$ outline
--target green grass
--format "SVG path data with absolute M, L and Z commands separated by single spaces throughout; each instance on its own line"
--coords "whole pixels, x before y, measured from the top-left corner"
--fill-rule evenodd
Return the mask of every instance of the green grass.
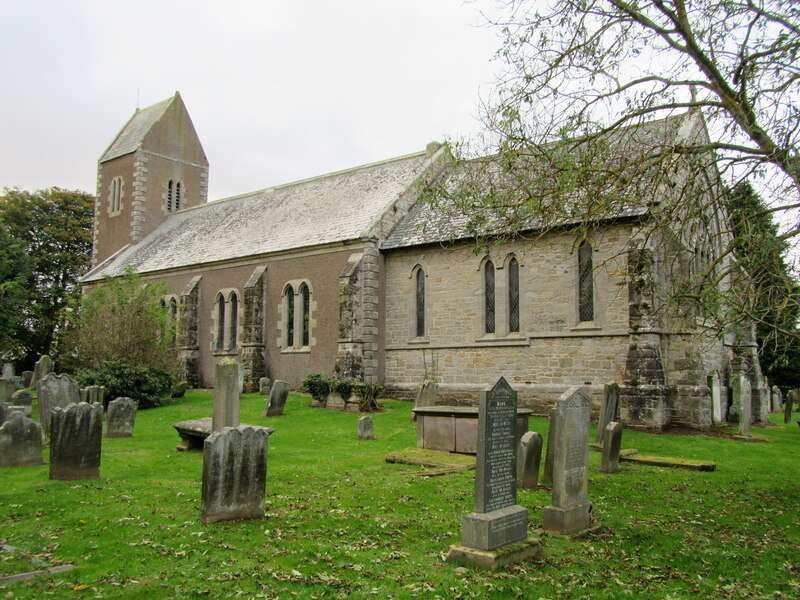
M 0 552 L 0 577 L 66 563 L 77 566 L 73 571 L 0 586 L 1 598 L 609 598 L 795 598 L 800 596 L 800 532 L 797 515 L 800 493 L 796 467 L 800 428 L 773 415 L 774 427 L 754 431 L 772 443 L 752 444 L 708 436 L 659 436 L 625 430 L 622 446 L 650 454 L 718 461 L 717 471 L 708 473 L 621 463 L 618 474 L 599 473 L 600 453 L 590 452 L 590 496 L 603 530 L 579 542 L 547 537 L 543 560 L 493 573 L 462 569 L 443 560 L 449 545 L 459 541 L 462 515 L 472 511 L 474 470 L 437 477 L 417 477 L 424 467 L 384 463 L 384 455 L 416 444 L 409 403 L 383 401 L 384 412 L 373 416 L 377 441 L 358 441 L 355 415 L 308 407 L 309 398 L 290 396 L 284 417 L 261 419 L 264 399 L 251 394 L 242 397 L 241 422 L 275 427 L 270 440 L 265 519 L 200 525 L 202 453 L 177 453 L 178 437 L 172 423 L 211 414 L 211 395 L 190 392 L 179 403 L 138 413 L 134 438 L 104 439 L 100 479 L 69 482 L 49 481 L 47 466 L 0 470 L 0 542 L 16 549 Z M 541 522 L 542 508 L 551 503 L 548 490 L 520 490 L 517 501 L 529 509 L 532 530 Z M 532 417 L 529 427 L 546 435 L 548 421 Z

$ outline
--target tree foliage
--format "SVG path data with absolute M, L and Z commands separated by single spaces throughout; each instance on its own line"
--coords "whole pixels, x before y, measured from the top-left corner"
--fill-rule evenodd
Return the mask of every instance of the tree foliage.
M 53 354 L 58 333 L 64 327 L 68 305 L 81 294 L 77 281 L 89 268 L 91 256 L 94 197 L 84 192 L 64 190 L 56 187 L 45 190 L 30 192 L 7 188 L 0 197 L 0 223 L 28 257 L 30 268 L 19 272 L 24 276 L 24 302 L 21 306 L 17 326 L 12 334 L 13 350 L 8 358 L 17 360 L 21 365 L 32 366 L 41 354 Z
M 7 231 L 4 225 L 0 224 L 0 355 L 10 357 L 21 352 L 15 337 L 27 296 L 26 285 L 31 275 L 31 265 L 22 243 L 13 238 Z

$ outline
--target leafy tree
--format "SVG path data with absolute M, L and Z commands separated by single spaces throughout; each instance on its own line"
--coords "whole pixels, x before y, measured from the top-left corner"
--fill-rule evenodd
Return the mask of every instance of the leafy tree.
M 26 285 L 29 279 L 31 270 L 30 262 L 24 250 L 22 243 L 11 237 L 4 226 L 0 223 L 0 356 L 6 356 L 11 357 L 18 353 L 17 341 L 14 336 L 16 332 L 27 296 Z
M 16 351 L 14 357 L 23 365 L 29 367 L 43 354 L 54 353 L 57 335 L 65 324 L 67 307 L 80 293 L 78 280 L 89 268 L 91 255 L 94 197 L 84 192 L 63 190 L 55 187 L 45 190 L 30 192 L 7 188 L 0 197 L 0 222 L 28 255 L 31 266 L 25 284 L 26 300 L 21 309 L 18 325 L 13 335 Z

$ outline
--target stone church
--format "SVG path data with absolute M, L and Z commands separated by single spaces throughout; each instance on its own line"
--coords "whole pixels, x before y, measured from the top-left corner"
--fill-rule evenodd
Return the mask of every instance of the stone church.
M 147 281 L 165 281 L 172 293 L 163 300 L 180 324 L 179 350 L 185 378 L 194 386 L 212 387 L 215 363 L 227 356 L 239 357 L 245 369 L 245 390 L 256 391 L 260 377 L 286 380 L 296 389 L 305 375 L 319 373 L 384 384 L 388 396 L 412 399 L 424 379 L 437 381 L 441 402 L 475 402 L 480 391 L 503 375 L 518 392 L 520 403 L 542 414 L 567 387 L 581 386 L 598 400 L 607 382 L 620 384 L 620 419 L 629 425 L 656 428 L 679 424 L 704 428 L 719 420 L 713 406 L 730 404 L 730 382 L 743 373 L 752 388 L 754 420 L 765 421 L 769 404 L 753 336 L 728 334 L 724 339 L 698 338 L 698 332 L 672 325 L 653 311 L 653 288 L 665 279 L 655 244 L 634 244 L 641 214 L 631 211 L 601 224 L 587 240 L 559 230 L 499 241 L 486 253 L 474 253 L 475 241 L 462 219 L 437 211 L 419 199 L 422 186 L 444 175 L 448 147 L 433 142 L 419 152 L 208 203 L 209 164 L 181 96 L 177 95 L 134 113 L 98 160 L 92 270 L 82 279 L 86 289 L 131 267 Z M 703 127 L 689 114 L 676 127 Z

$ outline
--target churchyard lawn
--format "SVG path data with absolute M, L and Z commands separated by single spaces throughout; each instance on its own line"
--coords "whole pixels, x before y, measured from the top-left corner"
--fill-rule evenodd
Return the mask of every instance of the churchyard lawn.
M 408 402 L 382 401 L 383 413 L 372 415 L 376 440 L 358 440 L 356 415 L 308 407 L 311 398 L 290 395 L 284 417 L 260 418 L 265 398 L 252 393 L 241 397 L 241 422 L 276 428 L 269 441 L 265 519 L 200 524 L 202 452 L 176 452 L 179 440 L 172 423 L 212 415 L 212 394 L 191 392 L 172 405 L 138 412 L 133 438 L 103 438 L 99 480 L 49 481 L 47 465 L 0 470 L 0 577 L 72 564 L 73 570 L 0 585 L 1 598 L 560 598 L 796 598 L 800 596 L 800 481 L 796 464 L 800 453 L 800 429 L 795 422 L 784 426 L 783 415 L 772 415 L 773 427 L 753 430 L 771 443 L 746 443 L 713 436 L 652 435 L 624 430 L 622 446 L 648 454 L 717 461 L 717 471 L 705 472 L 621 463 L 617 474 L 600 473 L 600 452 L 590 452 L 589 495 L 602 530 L 578 542 L 546 537 L 543 560 L 492 572 L 469 570 L 443 561 L 449 545 L 459 542 L 462 516 L 473 510 L 474 470 L 433 477 L 419 476 L 427 468 L 383 462 L 389 452 L 415 446 L 416 436 Z M 528 508 L 531 530 L 541 525 L 542 508 L 552 503 L 548 489 L 518 491 L 518 504 Z M 530 418 L 530 429 L 547 436 L 547 419 Z

